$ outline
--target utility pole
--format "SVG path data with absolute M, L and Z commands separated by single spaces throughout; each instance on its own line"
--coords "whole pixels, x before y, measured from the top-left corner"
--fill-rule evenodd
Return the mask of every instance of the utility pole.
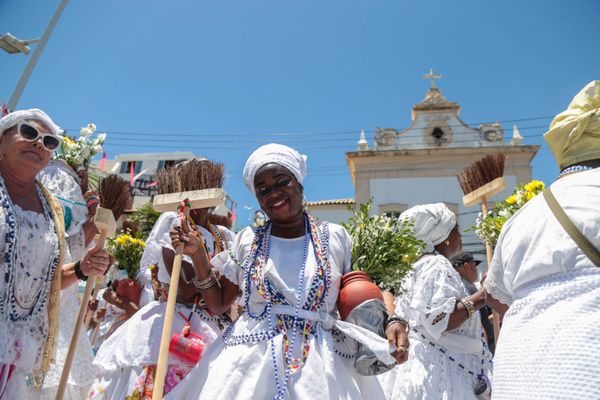
M 61 1 L 57 9 L 49 23 L 44 33 L 36 47 L 30 59 L 27 64 L 25 69 L 7 105 L 10 110 L 14 110 L 21 96 L 25 86 L 31 74 L 33 69 L 37 63 L 44 48 L 60 17 L 69 0 L 61 0 Z

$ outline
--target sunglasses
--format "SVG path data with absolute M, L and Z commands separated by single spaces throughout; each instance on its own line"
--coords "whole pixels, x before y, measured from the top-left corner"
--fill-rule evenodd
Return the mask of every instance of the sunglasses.
M 270 187 L 265 186 L 261 186 L 255 190 L 257 195 L 262 197 L 266 196 L 274 190 L 278 190 L 283 188 L 287 186 L 292 182 L 292 178 L 290 177 L 284 177 L 286 178 L 281 178 L 274 184 Z
M 37 140 L 41 137 L 44 148 L 50 152 L 52 152 L 58 148 L 62 141 L 62 138 L 58 137 L 53 134 L 49 133 L 42 133 L 32 124 L 26 121 L 19 121 L 18 126 L 18 132 L 23 138 L 28 141 L 33 142 Z

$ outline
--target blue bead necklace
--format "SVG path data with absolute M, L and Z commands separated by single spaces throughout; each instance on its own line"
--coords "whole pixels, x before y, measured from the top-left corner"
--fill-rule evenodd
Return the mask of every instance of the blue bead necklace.
M 271 310 L 273 304 L 281 304 L 291 306 L 285 297 L 273 287 L 266 275 L 265 268 L 270 255 L 271 237 L 271 225 L 270 221 L 262 227 L 256 229 L 250 251 L 246 256 L 243 263 L 237 263 L 245 270 L 244 285 L 244 295 L 245 311 L 251 319 L 260 320 L 267 319 L 267 329 L 249 334 L 239 335 L 232 335 L 234 324 L 228 327 L 223 336 L 226 346 L 253 343 L 266 340 L 270 340 L 270 350 L 274 368 L 274 376 L 277 389 L 274 399 L 280 399 L 284 397 L 292 373 L 299 370 L 308 354 L 308 336 L 316 332 L 312 324 L 299 316 L 300 309 L 317 310 L 324 304 L 327 295 L 331 286 L 331 268 L 328 256 L 329 233 L 327 224 L 323 224 L 320 230 L 315 219 L 305 214 L 304 252 L 300 271 L 298 288 L 295 292 L 294 316 L 277 315 L 278 326 L 274 326 Z M 311 243 L 317 262 L 317 272 L 313 277 L 304 306 L 302 306 L 302 295 L 304 291 L 304 280 L 309 248 Z M 285 361 L 284 376 L 280 377 L 276 353 L 274 338 L 280 332 L 283 336 Z M 250 308 L 250 296 L 253 285 L 264 299 L 265 305 L 262 311 L 256 315 Z M 302 362 L 295 365 L 294 350 L 296 343 L 296 337 L 299 333 L 298 328 L 302 328 L 304 349 Z M 292 336 L 290 341 L 286 332 L 291 324 Z M 230 256 L 235 260 L 234 254 L 230 251 Z
M 580 165 L 574 165 L 564 169 L 559 175 L 558 178 L 574 173 L 590 170 L 594 169 L 593 167 Z
M 17 261 L 19 252 L 17 219 L 2 177 L 0 175 L 0 201 L 5 215 L 7 231 L 5 235 L 6 246 L 4 256 L 5 271 L 4 280 L 6 284 L 5 293 L 0 294 L 0 315 L 4 315 L 9 321 L 28 321 L 34 318 L 44 309 L 49 297 L 50 284 L 59 262 L 60 254 L 60 246 L 58 240 L 54 241 L 50 264 L 42 276 L 34 277 L 26 270 L 24 265 Z M 38 293 L 32 307 L 22 312 L 23 307 L 19 303 L 15 291 L 15 267 L 19 263 L 26 276 L 34 281 L 43 281 L 44 283 Z M 48 202 L 40 188 L 36 186 L 37 193 L 42 203 L 44 216 L 48 221 L 55 238 L 59 237 Z

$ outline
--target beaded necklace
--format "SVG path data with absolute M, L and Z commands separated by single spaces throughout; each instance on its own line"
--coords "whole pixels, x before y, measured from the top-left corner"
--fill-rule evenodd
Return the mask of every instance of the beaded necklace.
M 266 266 L 269 258 L 271 241 L 271 221 L 256 230 L 250 250 L 242 264 L 237 263 L 245 270 L 244 289 L 245 296 L 244 300 L 246 312 L 252 319 L 259 320 L 267 319 L 269 329 L 243 335 L 232 335 L 233 323 L 226 331 L 223 337 L 226 345 L 252 344 L 265 340 L 269 340 L 272 359 L 274 367 L 274 376 L 277 389 L 275 399 L 283 398 L 288 386 L 290 374 L 298 372 L 306 360 L 310 351 L 309 336 L 315 333 L 314 322 L 298 317 L 300 309 L 312 311 L 318 311 L 325 302 L 331 286 L 331 265 L 328 257 L 329 237 L 328 224 L 320 223 L 305 213 L 305 227 L 303 260 L 299 276 L 299 284 L 296 292 L 296 304 L 294 308 L 294 315 L 276 315 L 277 324 L 274 328 L 271 312 L 272 304 L 277 304 L 291 306 L 287 299 L 272 286 L 266 275 Z M 306 300 L 302 306 L 302 295 L 304 287 L 304 275 L 308 257 L 309 245 L 311 243 L 317 264 L 316 272 L 312 277 Z M 283 337 L 283 347 L 285 364 L 283 382 L 280 380 L 275 349 L 274 337 L 280 333 Z M 266 303 L 261 313 L 255 314 L 250 310 L 250 296 L 253 285 Z M 295 344 L 298 328 L 302 330 L 302 358 L 293 357 Z M 292 336 L 291 342 L 287 333 L 291 326 Z M 234 254 L 230 250 L 230 256 L 235 260 Z
M 60 256 L 60 249 L 58 240 L 54 241 L 50 264 L 43 275 L 34 278 L 21 263 L 21 267 L 29 278 L 36 282 L 44 281 L 30 308 L 23 312 L 19 309 L 24 309 L 19 303 L 15 290 L 16 266 L 18 262 L 18 254 L 20 250 L 18 243 L 18 225 L 12 202 L 10 200 L 4 181 L 0 175 L 0 200 L 5 216 L 7 231 L 5 235 L 6 246 L 3 260 L 5 265 L 4 278 L 6 285 L 4 294 L 0 294 L 0 314 L 10 321 L 29 321 L 35 318 L 45 308 L 49 294 L 51 281 L 57 268 Z M 48 203 L 40 188 L 36 185 L 37 194 L 41 201 L 44 215 L 55 237 L 58 235 L 53 216 Z
M 574 173 L 590 170 L 594 169 L 593 167 L 580 165 L 573 165 L 571 166 L 566 168 L 559 174 L 558 178 Z
M 208 229 L 213 237 L 214 243 L 213 255 L 209 255 L 207 243 L 204 240 L 204 244 L 207 256 L 210 262 L 210 257 L 215 255 L 225 250 L 226 248 L 225 242 L 222 236 L 220 229 L 208 222 Z M 204 238 L 199 230 L 197 225 L 191 215 L 187 218 L 191 223 L 192 229 L 197 233 L 199 238 Z

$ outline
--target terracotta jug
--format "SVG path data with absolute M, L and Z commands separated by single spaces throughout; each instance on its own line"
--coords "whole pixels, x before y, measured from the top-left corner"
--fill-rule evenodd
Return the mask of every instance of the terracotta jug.
M 370 281 L 368 276 L 365 272 L 359 271 L 353 271 L 342 276 L 341 287 L 337 303 L 339 313 L 342 320 L 345 320 L 351 311 L 357 306 L 367 300 L 375 299 L 384 300 L 382 292 L 379 287 Z

